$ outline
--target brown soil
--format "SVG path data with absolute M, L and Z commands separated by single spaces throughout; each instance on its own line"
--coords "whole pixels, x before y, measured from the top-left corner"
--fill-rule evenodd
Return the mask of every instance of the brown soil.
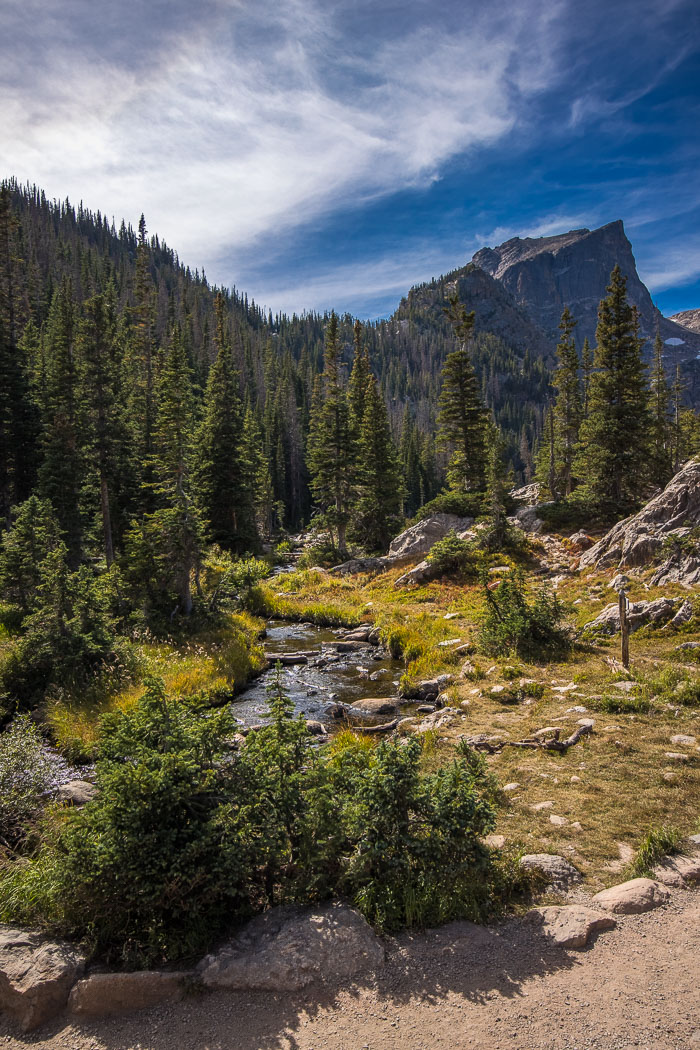
M 405 935 L 389 943 L 387 967 L 379 978 L 342 990 L 315 987 L 296 995 L 217 993 L 119 1018 L 90 1023 L 60 1022 L 24 1037 L 0 1021 L 0 1045 L 45 1050 L 470 1050 L 573 1050 L 638 1048 L 642 1050 L 695 1050 L 700 1047 L 700 889 L 674 892 L 669 905 L 641 916 L 619 917 L 619 928 L 602 934 L 588 949 L 579 952 L 548 948 L 526 925 L 514 920 L 491 929 L 460 922 L 426 934 Z

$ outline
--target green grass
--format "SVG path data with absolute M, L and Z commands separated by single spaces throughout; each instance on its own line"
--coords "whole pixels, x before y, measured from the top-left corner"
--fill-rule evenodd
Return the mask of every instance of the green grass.
M 659 826 L 651 829 L 645 834 L 640 843 L 634 860 L 629 869 L 630 877 L 653 877 L 653 869 L 665 856 L 679 852 L 683 837 L 681 832 L 676 828 L 671 826 Z

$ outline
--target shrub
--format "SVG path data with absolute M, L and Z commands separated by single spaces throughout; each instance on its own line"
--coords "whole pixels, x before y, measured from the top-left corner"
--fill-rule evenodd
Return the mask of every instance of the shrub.
M 601 698 L 590 700 L 590 706 L 595 710 L 609 714 L 626 713 L 648 713 L 651 709 L 651 701 L 641 696 L 619 694 L 604 694 Z
M 421 507 L 417 513 L 414 520 L 416 522 L 424 520 L 438 513 L 454 514 L 460 517 L 477 517 L 484 512 L 484 493 L 468 492 L 461 492 L 454 490 L 448 490 L 440 494 Z
M 428 561 L 442 576 L 450 573 L 475 574 L 477 570 L 476 559 L 477 554 L 475 546 L 472 542 L 459 538 L 455 532 L 451 531 L 445 537 L 434 544 L 427 556 Z
M 482 580 L 487 606 L 480 634 L 480 643 L 486 652 L 493 655 L 506 655 L 513 652 L 525 660 L 565 652 L 571 648 L 571 637 L 562 625 L 565 613 L 564 607 L 555 594 L 543 585 L 532 600 L 527 597 L 524 575 L 520 569 L 513 569 L 492 591 L 489 586 L 488 575 L 482 574 Z
M 0 671 L 0 687 L 5 696 L 6 707 L 18 703 L 23 706 L 32 706 L 42 699 L 47 689 L 52 686 L 75 688 L 84 684 L 110 661 L 123 666 L 126 646 L 114 643 L 115 627 L 108 610 L 109 600 L 103 579 L 96 578 L 85 565 L 73 573 L 69 572 L 66 562 L 66 547 L 61 543 L 42 561 L 34 611 L 24 620 L 22 636 L 11 649 Z
M 54 786 L 54 774 L 52 765 L 45 753 L 38 729 L 26 714 L 16 718 L 0 736 L 0 841 L 14 849 L 21 841 L 32 822 L 41 811 Z
M 105 716 L 97 772 L 100 795 L 82 810 L 64 814 L 33 859 L 6 867 L 0 879 L 0 920 L 38 922 L 58 932 L 83 939 L 106 958 L 131 965 L 148 965 L 201 952 L 226 926 L 273 902 L 317 900 L 337 892 L 351 897 L 371 922 L 383 929 L 484 916 L 491 905 L 491 856 L 480 839 L 493 826 L 495 786 L 481 757 L 461 744 L 454 762 L 432 773 L 421 772 L 421 747 L 417 739 L 372 744 L 346 733 L 321 754 L 313 745 L 302 716 L 296 717 L 277 675 L 271 686 L 269 724 L 250 736 L 234 758 L 226 744 L 235 726 L 228 710 L 202 713 L 166 698 L 162 684 L 151 680 L 144 696 L 129 712 Z

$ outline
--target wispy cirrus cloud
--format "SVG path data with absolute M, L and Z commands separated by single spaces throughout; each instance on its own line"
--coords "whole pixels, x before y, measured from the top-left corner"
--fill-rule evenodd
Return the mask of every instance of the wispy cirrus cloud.
M 11 0 L 6 9 L 3 60 L 8 59 L 1 85 L 6 137 L 3 162 L 8 172 L 134 220 L 136 208 L 145 210 L 150 224 L 188 257 L 211 259 L 251 248 L 258 237 L 315 219 L 341 200 L 366 200 L 407 186 L 428 185 L 452 156 L 500 141 L 513 128 L 525 99 L 540 87 L 537 78 L 524 76 L 525 53 L 541 78 L 552 63 L 552 29 L 558 8 L 526 3 L 508 19 L 475 14 L 467 30 L 420 17 L 377 39 L 352 40 L 343 32 L 344 5 L 326 6 L 303 0 L 284 5 L 221 2 L 205 4 L 191 20 L 177 3 L 161 34 L 151 16 L 141 35 L 141 20 L 131 25 L 132 3 L 123 6 L 123 22 L 114 25 L 116 4 L 34 5 L 36 20 Z M 105 41 L 93 27 L 95 7 L 108 13 L 113 35 Z M 124 47 L 124 38 L 133 39 L 133 50 Z

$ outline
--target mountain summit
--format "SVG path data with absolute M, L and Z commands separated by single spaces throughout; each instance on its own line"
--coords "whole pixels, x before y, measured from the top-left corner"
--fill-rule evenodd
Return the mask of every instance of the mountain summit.
M 667 346 L 675 349 L 674 357 L 681 361 L 696 357 L 700 350 L 700 336 L 664 317 L 654 305 L 648 290 L 639 278 L 632 249 L 620 219 L 594 230 L 578 229 L 560 235 L 535 238 L 513 238 L 494 248 L 484 247 L 473 256 L 472 262 L 504 286 L 516 302 L 548 336 L 554 337 L 563 309 L 567 305 L 578 322 L 577 337 L 579 345 L 585 336 L 594 344 L 598 304 L 603 297 L 613 268 L 618 263 L 627 280 L 628 299 L 638 308 L 642 335 L 652 341 L 658 328 Z

